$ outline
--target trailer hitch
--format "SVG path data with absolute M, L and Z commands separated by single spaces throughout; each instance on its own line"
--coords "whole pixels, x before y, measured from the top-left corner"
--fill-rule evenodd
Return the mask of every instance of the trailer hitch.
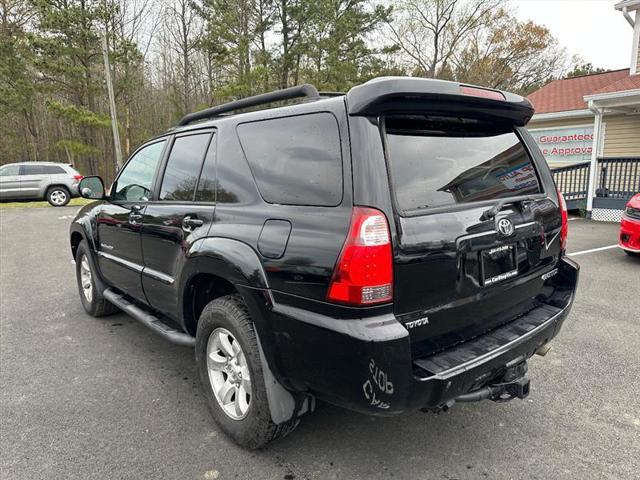
M 489 385 L 469 393 L 461 395 L 437 407 L 424 408 L 420 409 L 424 413 L 443 413 L 448 411 L 454 404 L 458 402 L 462 403 L 479 401 L 487 399 L 500 403 L 507 402 L 515 398 L 525 399 L 528 396 L 530 388 L 530 381 L 527 377 L 523 376 L 514 380 Z
M 524 399 L 529 395 L 530 387 L 530 380 L 526 377 L 527 367 L 526 361 L 521 357 L 508 364 L 498 380 L 483 387 L 468 393 L 460 395 L 436 407 L 422 408 L 421 411 L 435 413 L 447 412 L 455 403 L 475 402 L 487 399 L 497 402 L 506 402 L 516 398 Z
M 461 395 L 455 398 L 455 402 L 470 402 L 488 399 L 498 402 L 505 402 L 517 398 L 523 399 L 528 396 L 530 389 L 530 380 L 526 377 L 527 367 L 527 363 L 522 361 L 507 367 L 499 382 L 493 383 L 477 390 L 466 394 Z
M 473 402 L 488 399 L 497 402 L 506 402 L 516 398 L 524 399 L 528 396 L 530 389 L 530 380 L 526 377 L 522 377 L 512 381 L 493 384 L 469 393 L 461 395 L 455 398 L 455 402 Z

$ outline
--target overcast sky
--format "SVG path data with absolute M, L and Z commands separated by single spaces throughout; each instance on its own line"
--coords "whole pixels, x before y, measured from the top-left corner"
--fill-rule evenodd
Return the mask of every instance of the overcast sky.
M 517 17 L 522 20 L 531 20 L 536 23 L 545 25 L 558 40 L 561 45 L 567 48 L 569 56 L 577 54 L 595 66 L 610 69 L 628 68 L 630 64 L 631 48 L 633 30 L 620 12 L 614 9 L 614 5 L 620 1 L 604 0 L 511 0 L 511 4 L 517 11 Z

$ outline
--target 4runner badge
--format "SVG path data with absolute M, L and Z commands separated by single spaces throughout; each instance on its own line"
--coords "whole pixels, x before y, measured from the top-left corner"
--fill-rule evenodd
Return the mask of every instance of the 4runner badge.
M 514 231 L 514 227 L 512 222 L 507 218 L 501 218 L 497 223 L 497 228 L 500 234 L 504 236 L 510 236 L 512 235 Z

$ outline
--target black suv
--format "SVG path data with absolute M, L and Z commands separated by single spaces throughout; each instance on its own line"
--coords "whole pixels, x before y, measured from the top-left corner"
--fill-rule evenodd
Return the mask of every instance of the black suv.
M 412 78 L 379 78 L 340 94 L 321 94 L 310 84 L 252 97 L 185 116 L 176 128 L 144 144 L 129 159 L 106 194 L 100 177 L 84 177 L 79 188 L 84 197 L 100 200 L 83 208 L 72 223 L 70 240 L 83 307 L 94 317 L 124 311 L 172 342 L 194 347 L 197 366 L 212 415 L 221 429 L 243 446 L 256 448 L 293 430 L 302 414 L 314 410 L 315 398 L 364 413 L 387 416 L 412 409 L 444 411 L 456 402 L 524 398 L 528 394 L 527 361 L 534 353 L 545 354 L 571 308 L 579 267 L 565 256 L 568 215 L 543 156 L 524 127 L 534 112 L 528 100 L 513 94 L 449 82 Z M 296 98 L 298 103 L 243 113 L 232 112 Z

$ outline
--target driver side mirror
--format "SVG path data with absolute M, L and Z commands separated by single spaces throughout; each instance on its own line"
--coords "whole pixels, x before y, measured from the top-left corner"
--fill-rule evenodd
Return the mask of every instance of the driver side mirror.
M 79 184 L 78 188 L 80 195 L 84 198 L 97 200 L 101 200 L 105 198 L 105 189 L 103 181 L 101 177 L 97 176 L 87 176 L 82 179 Z

